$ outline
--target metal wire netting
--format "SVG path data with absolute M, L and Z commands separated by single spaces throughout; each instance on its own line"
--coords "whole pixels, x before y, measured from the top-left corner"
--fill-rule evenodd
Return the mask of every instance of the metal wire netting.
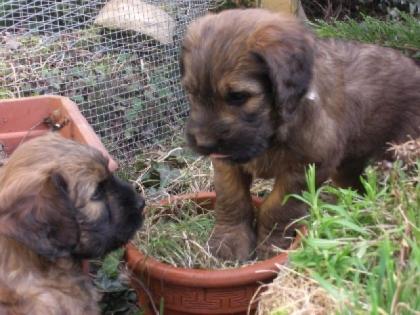
M 188 22 L 204 14 L 215 4 L 209 0 L 145 0 L 0 0 L 0 98 L 20 97 L 47 94 L 55 94 L 69 97 L 78 104 L 83 114 L 99 135 L 110 152 L 121 161 L 128 161 L 140 150 L 148 149 L 179 130 L 188 108 L 179 80 L 180 75 L 178 65 L 179 45 Z

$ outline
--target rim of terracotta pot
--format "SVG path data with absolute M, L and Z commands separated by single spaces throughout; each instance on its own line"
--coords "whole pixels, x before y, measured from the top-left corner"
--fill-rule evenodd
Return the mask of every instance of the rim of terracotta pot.
M 131 243 L 126 245 L 126 260 L 130 269 L 139 272 L 143 272 L 153 278 L 157 278 L 175 284 L 193 287 L 228 287 L 254 283 L 257 281 L 263 281 L 271 279 L 279 270 L 278 265 L 282 265 L 286 263 L 288 259 L 288 253 L 285 251 L 269 259 L 236 268 L 224 269 L 219 270 L 183 268 L 170 265 L 159 261 L 150 256 L 145 255 Z M 191 194 L 172 196 L 160 202 L 161 205 L 170 203 L 179 200 L 184 200 L 193 199 L 199 201 L 203 201 L 216 198 L 215 192 L 199 192 Z M 300 232 L 296 237 L 287 251 L 296 249 L 301 240 Z M 253 197 L 253 200 L 256 205 L 262 204 L 262 200 L 257 197 Z M 301 228 L 301 233 L 306 233 L 306 228 Z
M 58 95 L 46 94 L 47 95 L 31 96 L 18 98 L 4 99 L 0 100 L 0 105 L 24 104 L 34 106 L 47 105 L 48 108 L 52 104 L 56 105 L 58 109 L 61 106 L 64 110 L 63 115 L 67 115 L 72 123 L 71 126 L 65 126 L 62 130 L 66 129 L 68 133 L 74 137 L 79 141 L 82 139 L 84 143 L 93 147 L 100 151 L 104 156 L 108 158 L 108 166 L 110 171 L 113 172 L 118 169 L 118 164 L 112 157 L 93 128 L 88 122 L 81 112 L 77 104 L 67 97 Z M 28 136 L 28 130 L 20 130 L 16 131 L 8 131 L 3 133 L 2 136 L 7 135 L 8 138 L 13 137 L 24 137 Z M 48 130 L 35 130 L 30 131 L 31 137 L 45 134 Z M 84 135 L 81 139 L 80 135 Z M 77 125 L 77 128 L 72 127 Z

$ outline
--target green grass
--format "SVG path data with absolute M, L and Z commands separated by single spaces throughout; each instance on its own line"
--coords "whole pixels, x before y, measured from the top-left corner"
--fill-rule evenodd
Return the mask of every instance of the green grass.
M 413 16 L 401 12 L 401 18 L 398 20 L 382 20 L 368 16 L 364 16 L 361 22 L 355 20 L 337 21 L 333 23 L 329 23 L 324 21 L 318 21 L 311 25 L 319 36 L 326 38 L 333 37 L 348 40 L 356 40 L 361 42 L 377 44 L 398 49 L 415 58 L 420 58 L 420 20 Z
M 341 309 L 340 314 L 418 314 L 420 307 L 420 190 L 419 176 L 420 163 L 408 175 L 398 163 L 385 175 L 372 168 L 368 169 L 363 183 L 367 193 L 363 197 L 350 189 L 340 189 L 327 186 L 315 189 L 315 169 L 310 167 L 307 176 L 308 190 L 301 195 L 292 196 L 308 204 L 311 211 L 306 221 L 309 227 L 309 233 L 303 240 L 302 247 L 291 255 L 292 267 L 311 276 L 337 300 Z M 333 204 L 324 202 L 321 196 L 326 193 L 334 196 L 338 202 Z
M 155 207 L 148 207 L 147 214 L 143 227 L 136 236 L 135 243 L 144 253 L 170 265 L 192 268 L 204 267 L 215 259 L 206 247 L 206 242 L 214 225 L 214 215 L 210 212 L 204 210 L 200 205 L 190 201 L 188 201 L 169 206 Z

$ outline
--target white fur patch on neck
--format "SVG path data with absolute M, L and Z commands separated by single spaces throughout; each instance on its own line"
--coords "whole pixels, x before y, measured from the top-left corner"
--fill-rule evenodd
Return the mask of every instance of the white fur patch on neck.
M 313 87 L 312 86 L 306 94 L 305 97 L 306 98 L 311 101 L 315 101 L 315 100 L 319 99 L 319 95 L 315 88 Z

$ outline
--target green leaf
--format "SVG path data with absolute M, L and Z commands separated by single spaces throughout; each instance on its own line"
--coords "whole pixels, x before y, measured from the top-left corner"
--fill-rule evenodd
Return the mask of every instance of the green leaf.
M 119 272 L 119 265 L 123 258 L 124 253 L 124 249 L 121 248 L 114 251 L 109 254 L 104 258 L 101 269 L 104 273 L 104 274 L 110 278 L 114 279 L 118 276 Z
M 308 245 L 321 249 L 328 249 L 340 246 L 341 245 L 345 244 L 345 242 L 337 240 L 322 239 L 316 238 L 310 238 L 312 239 L 307 239 L 307 241 Z

